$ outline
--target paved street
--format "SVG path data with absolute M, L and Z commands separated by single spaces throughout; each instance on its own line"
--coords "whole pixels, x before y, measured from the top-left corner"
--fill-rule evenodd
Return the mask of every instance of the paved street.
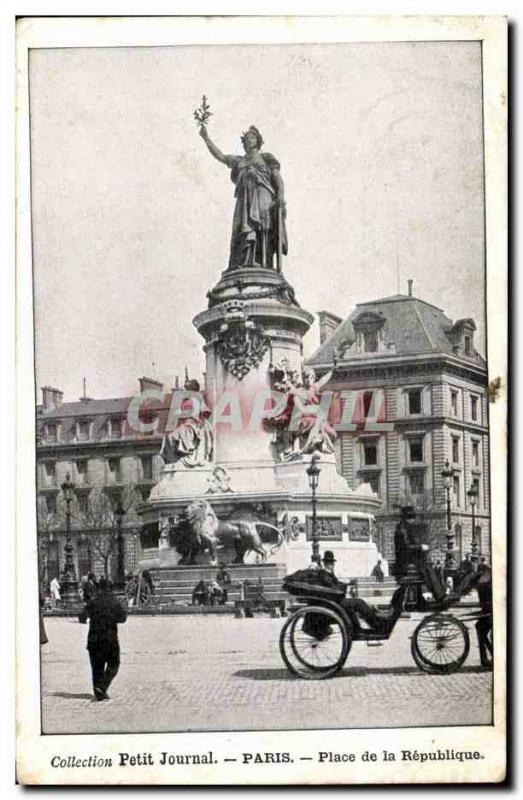
M 278 636 L 284 620 L 261 617 L 246 619 L 207 616 L 134 617 L 120 628 L 122 667 L 110 690 L 111 702 L 97 703 L 92 701 L 89 660 L 85 645 L 88 627 L 68 618 L 45 619 L 50 642 L 42 648 L 43 724 L 44 733 L 135 732 L 169 732 L 194 730 L 275 729 L 467 724 L 489 724 L 491 711 L 491 674 L 480 669 L 474 628 L 470 628 L 472 650 L 462 671 L 450 676 L 433 676 L 422 673 L 412 661 L 409 638 L 419 618 L 400 619 L 390 640 L 379 647 L 369 647 L 361 642 L 354 643 L 344 670 L 338 677 L 323 681 L 306 681 L 292 676 L 284 666 L 279 653 Z

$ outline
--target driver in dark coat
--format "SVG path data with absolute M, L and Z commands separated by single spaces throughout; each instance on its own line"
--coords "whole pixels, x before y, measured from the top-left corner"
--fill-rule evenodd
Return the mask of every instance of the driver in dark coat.
M 101 578 L 98 584 L 98 594 L 86 604 L 79 617 L 80 622 L 90 621 L 87 644 L 91 666 L 94 694 L 97 701 L 108 700 L 107 690 L 119 670 L 120 660 L 120 652 L 117 625 L 126 621 L 127 617 L 126 611 L 112 593 L 112 584 L 107 578 Z

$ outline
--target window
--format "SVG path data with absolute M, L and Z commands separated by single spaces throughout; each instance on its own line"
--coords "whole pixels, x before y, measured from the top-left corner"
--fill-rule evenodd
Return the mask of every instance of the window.
M 475 477 L 472 481 L 472 486 L 474 489 L 477 499 L 477 503 L 479 506 L 480 494 L 480 490 L 479 479 Z
M 116 439 L 121 438 L 122 434 L 122 421 L 119 419 L 111 419 L 111 438 Z
M 142 474 L 142 478 L 145 480 L 153 480 L 153 461 L 152 456 L 142 456 L 141 458 Z
M 120 467 L 120 458 L 109 458 L 107 464 L 108 462 L 109 479 L 115 482 L 119 482 L 121 478 Z
M 154 412 L 146 409 L 142 409 L 139 413 L 139 418 L 140 422 L 149 425 L 151 425 L 157 421 L 158 415 Z M 145 432 L 145 435 L 154 435 L 155 430 L 149 430 Z
M 47 423 L 46 428 L 46 438 L 48 442 L 57 442 L 57 425 L 54 423 Z
M 90 425 L 88 421 L 83 420 L 77 422 L 77 439 L 80 441 L 84 441 L 89 439 L 89 429 Z
M 473 440 L 472 445 L 472 466 L 478 469 L 479 465 L 479 442 Z
M 44 476 L 46 484 L 51 485 L 55 484 L 56 480 L 56 462 L 44 462 Z
M 475 527 L 474 535 L 477 546 L 477 553 L 481 554 L 483 552 L 482 549 L 482 530 L 481 526 L 477 525 Z
M 464 345 L 465 355 L 467 356 L 471 356 L 472 354 L 472 340 L 470 336 L 465 336 L 464 339 Z
M 365 483 L 369 484 L 373 492 L 380 496 L 380 478 L 379 474 L 374 473 L 360 473 L 361 477 L 361 483 Z
M 459 463 L 459 438 L 457 437 L 452 437 L 452 461 L 455 463 Z
M 411 415 L 417 414 L 421 414 L 421 389 L 413 389 L 408 391 L 408 410 Z
M 377 330 L 373 330 L 364 332 L 364 352 L 377 352 L 378 348 L 378 343 Z
M 414 472 L 409 474 L 409 486 L 411 495 L 423 495 L 425 488 L 424 484 L 425 482 L 425 477 L 423 472 Z
M 454 527 L 454 547 L 458 554 L 459 560 L 461 561 L 463 554 L 463 534 L 462 525 L 458 523 Z
M 368 442 L 364 442 L 363 446 L 364 452 L 364 464 L 367 466 L 377 466 L 377 445 L 376 441 Z
M 423 453 L 423 440 L 420 436 L 420 438 L 414 438 L 409 440 L 409 458 L 410 462 L 418 463 L 423 462 L 424 458 Z
M 59 549 L 58 542 L 55 540 L 49 542 L 48 545 L 47 574 L 48 580 L 52 580 L 54 577 L 58 577 L 60 572 L 59 555 Z
M 151 492 L 151 486 L 144 486 L 140 487 L 140 494 L 142 498 L 142 499 L 145 503 L 149 498 L 149 496 Z
M 453 475 L 453 492 L 454 504 L 459 507 L 460 505 L 460 479 L 459 475 Z
M 368 391 L 363 393 L 363 414 L 365 421 L 369 416 L 371 408 L 373 397 L 373 391 Z
M 78 509 L 80 513 L 84 514 L 88 513 L 89 509 L 89 498 L 87 493 L 83 492 L 77 494 Z
M 88 482 L 88 466 L 87 461 L 83 460 L 78 460 L 75 465 L 76 469 L 76 479 L 78 484 L 83 484 Z
M 478 420 L 478 398 L 475 396 L 471 395 L 470 399 L 471 407 L 471 418 L 474 422 Z
M 47 495 L 45 499 L 46 505 L 46 510 L 48 514 L 55 514 L 57 507 L 56 499 L 56 495 L 52 494 L 53 495 Z
M 451 412 L 452 416 L 458 416 L 458 392 L 453 390 L 451 392 Z

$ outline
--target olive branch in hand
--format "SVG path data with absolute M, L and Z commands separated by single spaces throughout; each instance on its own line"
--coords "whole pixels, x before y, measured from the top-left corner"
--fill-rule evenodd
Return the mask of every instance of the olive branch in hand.
M 212 114 L 210 110 L 210 106 L 205 95 L 203 95 L 201 104 L 198 108 L 193 111 L 193 115 L 197 125 L 199 126 L 200 130 L 205 127 Z

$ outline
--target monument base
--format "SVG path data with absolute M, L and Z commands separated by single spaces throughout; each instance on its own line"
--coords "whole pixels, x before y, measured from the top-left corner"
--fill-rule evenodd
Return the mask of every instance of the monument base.
M 159 482 L 153 489 L 142 513 L 145 522 L 159 521 L 164 529 L 174 525 L 179 517 L 194 500 L 206 500 L 221 521 L 245 520 L 267 522 L 282 531 L 281 545 L 265 544 L 269 561 L 283 564 L 287 573 L 310 566 L 312 551 L 312 517 L 311 494 L 306 471 L 311 458 L 302 457 L 286 463 L 275 463 L 267 461 L 227 462 L 189 469 L 179 465 L 167 465 Z M 336 571 L 343 578 L 368 576 L 380 558 L 384 572 L 388 574 L 387 563 L 382 558 L 372 538 L 374 515 L 381 503 L 366 483 L 353 492 L 337 471 L 334 455 L 326 455 L 319 461 L 320 475 L 316 509 L 317 517 L 317 534 L 320 544 L 320 553 L 331 549 L 337 558 Z M 168 536 L 162 536 L 154 563 L 164 568 L 178 566 L 181 556 L 169 543 Z M 263 559 L 253 551 L 247 551 L 244 560 L 245 564 L 261 564 Z M 218 548 L 217 560 L 232 560 L 232 552 Z M 203 565 L 212 563 L 208 553 L 198 555 L 198 563 Z

